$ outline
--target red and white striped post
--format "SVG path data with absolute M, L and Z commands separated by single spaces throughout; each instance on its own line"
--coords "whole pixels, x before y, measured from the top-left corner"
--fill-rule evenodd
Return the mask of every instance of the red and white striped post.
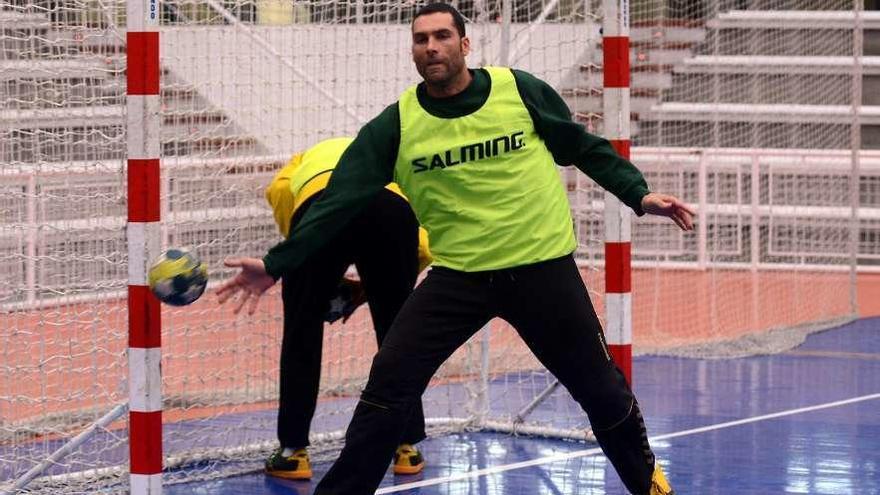
M 126 123 L 127 143 L 127 231 L 129 276 L 128 299 L 129 325 L 129 420 L 130 494 L 161 494 L 162 450 L 161 339 L 161 315 L 159 302 L 147 287 L 148 264 L 161 250 L 160 225 L 160 188 L 159 97 L 159 0 L 128 0 L 127 5 L 127 103 Z
M 606 338 L 613 360 L 623 371 L 628 381 L 632 379 L 632 310 L 631 287 L 631 211 L 612 195 L 606 191 L 605 200 L 604 220 L 605 226 Z M 618 153 L 626 159 L 630 159 L 630 104 L 629 15 L 629 0 L 603 0 L 603 97 L 604 133 Z

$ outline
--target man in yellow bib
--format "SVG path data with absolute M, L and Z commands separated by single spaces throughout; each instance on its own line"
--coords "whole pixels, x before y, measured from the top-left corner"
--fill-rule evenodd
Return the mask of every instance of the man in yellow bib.
M 389 182 L 398 182 L 430 237 L 434 266 L 402 308 L 374 360 L 369 379 L 346 434 L 345 448 L 316 489 L 315 495 L 369 495 L 378 487 L 402 433 L 401 421 L 409 415 L 437 368 L 493 316 L 505 319 L 587 413 L 600 446 L 630 492 L 637 495 L 669 495 L 673 493 L 649 445 L 639 406 L 623 375 L 610 358 L 599 322 L 572 254 L 576 246 L 569 206 L 556 166 L 574 165 L 636 212 L 667 216 L 683 230 L 693 229 L 692 210 L 675 197 L 651 192 L 638 168 L 615 153 L 608 141 L 589 134 L 571 118 L 571 113 L 556 90 L 528 73 L 506 68 L 467 69 L 465 59 L 470 47 L 462 15 L 450 5 L 433 3 L 418 10 L 412 24 L 412 57 L 423 82 L 405 91 L 400 99 L 363 127 L 342 158 L 325 195 L 303 219 L 299 230 L 261 259 L 239 259 L 230 264 L 243 270 L 219 290 L 221 301 L 242 290 L 239 306 L 255 311 L 256 301 L 281 273 L 296 266 L 321 247 Z
M 291 479 L 310 479 L 312 473 L 307 449 L 310 425 L 316 406 L 321 367 L 323 323 L 341 317 L 347 317 L 358 303 L 350 300 L 347 308 L 331 308 L 330 302 L 337 290 L 352 292 L 347 299 L 358 298 L 361 285 L 369 306 L 378 344 L 382 342 L 396 315 L 413 288 L 418 274 L 431 260 L 427 247 L 427 237 L 419 226 L 411 208 L 397 186 L 391 183 L 367 205 L 360 214 L 303 265 L 285 272 L 282 277 L 282 292 L 284 323 L 280 368 L 280 387 L 277 431 L 280 447 L 266 460 L 266 472 L 273 476 Z M 353 138 L 326 139 L 296 156 L 277 173 L 266 190 L 266 198 L 271 206 L 280 233 L 287 238 L 294 231 L 304 215 L 322 194 L 340 157 Z M 413 445 L 425 438 L 423 413 L 420 401 L 414 408 L 395 455 L 394 471 L 398 474 L 416 474 L 424 468 L 424 459 Z M 343 277 L 351 263 L 357 267 L 361 281 L 358 285 Z

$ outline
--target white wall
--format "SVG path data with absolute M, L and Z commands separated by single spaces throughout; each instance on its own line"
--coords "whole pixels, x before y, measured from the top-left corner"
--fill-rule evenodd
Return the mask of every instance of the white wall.
M 396 100 L 401 91 L 419 79 L 411 61 L 408 25 L 300 25 L 286 26 L 250 26 L 246 28 L 206 26 L 164 29 L 161 36 L 162 66 L 193 86 L 200 95 L 227 113 L 239 127 L 256 137 L 274 153 L 289 153 L 309 145 L 324 137 L 355 133 L 360 126 Z M 597 50 L 598 26 L 591 24 L 571 25 L 539 25 L 532 32 L 526 25 L 514 25 L 511 30 L 515 38 L 511 44 L 512 66 L 531 72 L 558 88 L 565 81 L 569 83 L 578 77 L 577 62 Z M 468 26 L 473 49 L 468 61 L 470 66 L 499 63 L 500 25 L 484 26 Z

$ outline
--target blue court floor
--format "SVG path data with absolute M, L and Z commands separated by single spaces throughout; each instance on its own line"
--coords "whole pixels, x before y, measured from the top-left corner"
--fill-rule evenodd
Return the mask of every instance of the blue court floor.
M 644 413 L 655 452 L 679 495 L 768 495 L 777 494 L 880 495 L 880 319 L 867 319 L 811 336 L 802 346 L 783 354 L 728 360 L 706 360 L 660 357 L 637 357 L 634 365 L 635 389 Z M 477 433 L 449 435 L 420 443 L 429 464 L 424 473 L 415 477 L 386 477 L 378 493 L 466 495 L 514 495 L 569 494 L 623 495 L 627 492 L 594 444 Z M 258 473 L 234 478 L 164 487 L 165 494 L 312 494 L 314 483 L 278 480 Z M 319 480 L 330 465 L 315 464 L 315 480 Z

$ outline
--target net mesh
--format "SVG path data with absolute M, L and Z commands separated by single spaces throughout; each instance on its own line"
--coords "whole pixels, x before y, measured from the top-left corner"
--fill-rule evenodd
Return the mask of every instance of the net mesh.
M 633 158 L 655 190 L 676 194 L 699 209 L 698 230 L 684 234 L 662 219 L 640 218 L 633 225 L 633 322 L 635 351 L 720 356 L 773 352 L 796 344 L 805 332 L 853 317 L 851 264 L 877 260 L 877 214 L 880 154 L 860 154 L 862 218 L 857 238 L 852 227 L 853 115 L 853 17 L 844 2 L 648 0 L 631 4 Z M 45 493 L 125 490 L 128 456 L 126 415 L 106 416 L 128 398 L 125 214 L 125 4 L 119 0 L 73 1 L 4 0 L 0 12 L 0 162 L 0 262 L 3 347 L 0 354 L 0 478 L 13 482 L 82 431 L 88 439 L 44 470 L 26 490 Z M 228 278 L 222 259 L 234 255 L 259 256 L 280 239 L 261 191 L 289 156 L 325 138 L 353 134 L 418 78 L 409 58 L 409 23 L 418 3 L 391 1 L 192 1 L 161 2 L 161 245 L 193 249 L 209 266 L 212 283 Z M 209 295 L 186 308 L 163 307 L 162 357 L 165 483 L 212 478 L 256 469 L 274 445 L 281 307 L 277 288 L 265 296 L 255 318 L 236 318 Z M 495 320 L 451 358 L 434 378 L 424 399 L 432 434 L 476 427 L 587 439 L 588 420 L 503 321 Z M 469 22 L 470 66 L 503 64 L 529 71 L 554 86 L 587 129 L 602 134 L 601 5 L 596 1 L 457 1 Z M 332 457 L 366 376 L 376 346 L 367 311 L 361 308 L 349 322 L 326 328 L 320 401 L 312 429 L 316 459 Z M 573 167 L 559 169 L 572 201 L 584 277 L 601 316 L 604 279 L 602 191 Z
M 874 155 L 853 153 L 871 120 L 856 116 L 861 75 L 856 73 L 856 15 L 851 2 L 758 0 L 750 1 L 679 2 L 635 4 L 633 11 L 633 63 L 634 161 L 645 171 L 651 185 L 684 198 L 699 209 L 698 229 L 692 233 L 639 226 L 634 230 L 634 343 L 639 352 L 669 352 L 713 356 L 735 356 L 776 351 L 799 343 L 807 331 L 850 319 L 855 313 L 853 270 L 857 258 L 867 265 L 874 254 L 858 239 L 877 226 L 861 212 L 862 220 L 855 220 L 853 205 L 874 206 L 858 195 L 854 171 L 861 167 L 862 180 L 873 175 Z M 873 16 L 860 13 L 862 25 Z

